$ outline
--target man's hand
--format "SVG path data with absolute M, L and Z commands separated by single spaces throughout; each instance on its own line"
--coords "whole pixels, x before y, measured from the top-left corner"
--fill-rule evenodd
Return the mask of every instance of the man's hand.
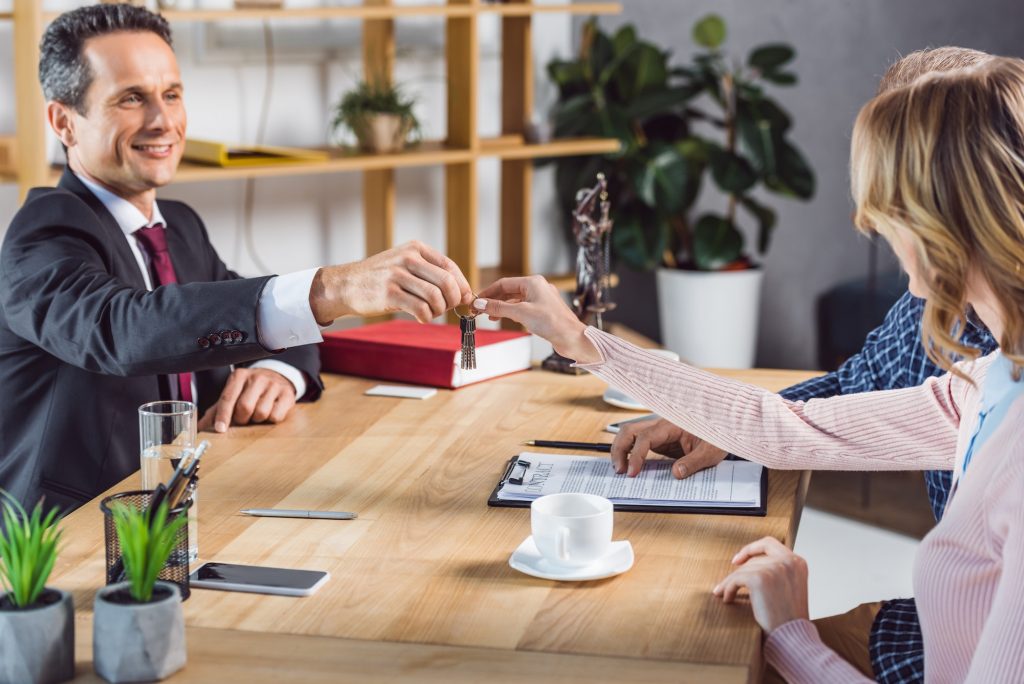
M 716 465 L 725 458 L 726 452 L 694 436 L 665 419 L 652 419 L 623 425 L 613 442 L 611 450 L 611 461 L 617 473 L 634 477 L 639 474 L 650 451 L 677 459 L 671 471 L 676 478 L 683 479 L 699 471 Z
M 278 424 L 286 418 L 296 403 L 295 388 L 289 380 L 277 372 L 262 368 L 237 368 L 230 376 L 218 401 L 207 410 L 198 424 L 198 430 L 213 430 L 220 433 L 226 432 L 230 424 L 240 425 L 269 422 Z
M 713 589 L 713 594 L 719 597 L 726 603 L 732 603 L 742 587 L 748 591 L 755 619 L 767 634 L 786 623 L 796 619 L 808 619 L 808 570 L 806 561 L 773 537 L 765 537 L 746 546 L 737 553 L 731 562 L 739 567 Z
M 412 241 L 357 262 L 322 268 L 315 277 L 310 292 L 310 307 L 318 323 L 325 325 L 337 318 L 348 315 L 368 316 L 403 311 L 411 314 L 422 323 L 426 323 L 461 304 L 473 302 L 473 294 L 467 280 L 457 265 L 448 257 L 417 241 Z

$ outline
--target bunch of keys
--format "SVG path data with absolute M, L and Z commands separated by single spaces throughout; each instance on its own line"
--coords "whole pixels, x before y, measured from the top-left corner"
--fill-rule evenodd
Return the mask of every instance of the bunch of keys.
M 455 311 L 460 320 L 461 340 L 461 362 L 460 366 L 462 370 L 472 370 L 476 369 L 476 341 L 475 337 L 476 327 L 475 319 L 478 314 L 470 308 L 468 314 L 464 315 L 456 307 Z

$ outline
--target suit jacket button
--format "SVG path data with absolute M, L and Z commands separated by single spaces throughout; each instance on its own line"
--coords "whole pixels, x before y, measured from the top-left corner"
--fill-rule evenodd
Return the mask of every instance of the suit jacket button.
M 243 336 L 241 332 L 237 330 L 233 330 L 231 333 L 231 338 L 234 343 L 238 343 L 243 340 Z
M 205 337 L 198 337 L 197 342 L 198 346 L 202 349 L 206 349 L 210 347 L 210 340 Z
M 233 339 L 230 330 L 224 330 L 219 333 L 222 339 L 225 343 L 229 344 L 233 343 Z
M 210 343 L 215 346 L 219 346 L 222 342 L 221 336 L 217 333 L 212 333 L 207 337 Z

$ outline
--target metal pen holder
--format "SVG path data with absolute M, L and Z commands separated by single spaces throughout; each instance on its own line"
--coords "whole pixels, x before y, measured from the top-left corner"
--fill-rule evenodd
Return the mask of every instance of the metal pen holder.
M 121 547 L 116 531 L 112 505 L 118 503 L 140 510 L 148 507 L 152 491 L 131 491 L 112 495 L 103 499 L 99 504 L 104 516 L 106 585 L 110 585 L 124 580 Z M 177 534 L 176 543 L 165 565 L 158 574 L 158 579 L 176 584 L 180 590 L 182 601 L 190 597 L 188 524 L 181 526 Z M 169 516 L 174 517 L 187 514 L 191 501 L 170 511 Z

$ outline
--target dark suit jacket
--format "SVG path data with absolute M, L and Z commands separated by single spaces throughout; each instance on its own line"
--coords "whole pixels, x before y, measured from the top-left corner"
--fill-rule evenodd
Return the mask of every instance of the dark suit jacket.
M 34 188 L 12 222 L 0 250 L 0 484 L 26 506 L 33 505 L 41 495 L 67 512 L 87 501 L 139 468 L 138 406 L 169 396 L 165 374 L 194 371 L 202 411 L 217 400 L 230 371 L 228 367 L 272 355 L 258 342 L 257 303 L 269 277 L 244 279 L 227 269 L 214 250 L 199 215 L 182 202 L 159 200 L 167 226 L 168 245 L 180 284 L 147 289 L 122 230 L 100 201 L 72 174 L 66 171 L 57 188 Z M 318 398 L 321 388 L 317 347 L 312 345 L 288 350 L 274 356 L 304 371 L 310 384 L 306 399 Z M 225 331 L 239 331 L 240 335 L 218 335 Z

